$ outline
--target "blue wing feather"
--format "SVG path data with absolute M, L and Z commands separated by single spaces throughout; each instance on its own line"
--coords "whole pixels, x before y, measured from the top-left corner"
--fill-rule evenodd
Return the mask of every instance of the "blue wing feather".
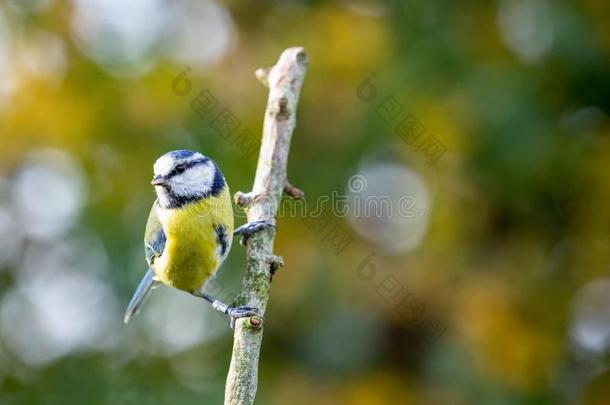
M 146 227 L 144 239 L 146 259 L 150 267 L 157 257 L 161 256 L 164 250 L 166 241 L 166 236 L 162 228 L 161 222 L 159 220 L 157 212 L 158 205 L 156 200 L 151 209 Z

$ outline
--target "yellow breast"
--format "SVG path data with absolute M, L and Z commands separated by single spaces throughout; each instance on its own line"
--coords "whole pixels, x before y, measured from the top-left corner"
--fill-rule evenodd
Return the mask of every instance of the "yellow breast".
M 231 245 L 234 223 L 229 188 L 225 186 L 222 192 L 216 197 L 212 196 L 176 209 L 158 209 L 158 215 L 167 239 L 162 256 L 155 260 L 152 266 L 158 280 L 170 286 L 192 293 L 199 290 L 210 276 L 215 272 L 225 259 Z M 220 226 L 224 227 L 227 244 L 223 253 L 218 240 L 218 234 L 216 230 Z

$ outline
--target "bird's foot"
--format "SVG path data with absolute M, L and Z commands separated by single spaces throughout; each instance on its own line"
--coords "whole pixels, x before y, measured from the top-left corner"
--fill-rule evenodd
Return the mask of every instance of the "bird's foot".
M 255 234 L 265 229 L 276 227 L 271 221 L 265 220 L 260 220 L 247 223 L 237 228 L 234 232 L 234 236 L 241 236 L 240 244 L 243 246 L 246 246 L 248 239 Z
M 234 329 L 236 319 L 240 318 L 253 317 L 257 317 L 261 319 L 265 319 L 259 313 L 258 309 L 253 307 L 245 306 L 241 306 L 239 307 L 228 307 L 227 313 L 230 318 L 230 325 L 231 329 Z
M 197 294 L 202 298 L 203 298 L 212 304 L 212 307 L 216 310 L 220 312 L 228 315 L 230 319 L 230 325 L 232 329 L 234 329 L 235 321 L 236 319 L 241 318 L 254 317 L 258 318 L 257 323 L 258 328 L 264 319 L 264 317 L 260 314 L 258 309 L 254 307 L 246 306 L 232 307 L 226 304 L 221 301 L 214 298 L 207 294 Z
M 212 304 L 213 308 L 229 316 L 231 329 L 234 329 L 236 319 L 240 318 L 253 317 L 255 316 L 259 318 L 264 319 L 260 314 L 257 308 L 247 306 L 231 307 L 215 299 Z

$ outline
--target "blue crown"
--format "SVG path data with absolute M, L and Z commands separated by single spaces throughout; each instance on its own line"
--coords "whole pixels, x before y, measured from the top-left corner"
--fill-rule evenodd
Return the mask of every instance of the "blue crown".
M 167 153 L 175 160 L 188 158 L 193 156 L 196 152 L 188 150 L 175 150 Z

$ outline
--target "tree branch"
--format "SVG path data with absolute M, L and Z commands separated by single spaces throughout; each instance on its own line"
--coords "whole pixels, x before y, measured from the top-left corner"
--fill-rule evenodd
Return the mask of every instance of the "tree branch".
M 258 69 L 255 75 L 269 90 L 259 157 L 253 188 L 250 193 L 235 193 L 236 203 L 244 208 L 249 222 L 264 220 L 275 222 L 275 218 L 287 179 L 286 171 L 291 137 L 296 121 L 296 112 L 299 95 L 307 67 L 307 55 L 302 47 L 295 47 L 284 50 L 275 66 L 268 69 Z M 225 405 L 241 405 L 253 403 L 257 388 L 258 365 L 263 332 L 263 319 L 256 317 L 238 319 L 235 326 L 233 352 L 225 389 Z M 236 304 L 257 307 L 263 315 L 268 302 L 271 279 L 276 269 L 283 265 L 282 259 L 272 253 L 276 229 L 270 228 L 252 236 L 247 243 L 247 266 L 240 293 L 236 300 Z

